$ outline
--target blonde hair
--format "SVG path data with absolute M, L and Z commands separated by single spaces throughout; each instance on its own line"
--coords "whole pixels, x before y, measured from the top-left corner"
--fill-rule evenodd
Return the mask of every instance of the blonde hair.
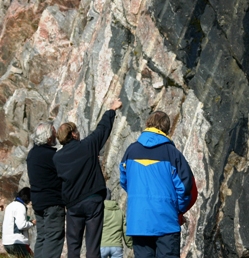
M 72 122 L 68 122 L 63 124 L 59 127 L 59 128 L 57 132 L 57 138 L 60 143 L 60 144 L 64 145 L 71 141 L 73 139 L 72 132 L 78 131 L 76 125 Z
M 165 112 L 161 111 L 155 111 L 149 116 L 146 122 L 146 127 L 154 127 L 160 130 L 166 134 L 168 134 L 170 129 L 170 121 L 169 117 Z

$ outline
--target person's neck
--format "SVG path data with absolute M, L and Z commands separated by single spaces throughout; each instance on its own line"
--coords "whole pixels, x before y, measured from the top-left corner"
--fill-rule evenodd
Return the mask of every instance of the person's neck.
M 26 204 L 20 197 L 16 197 L 16 199 L 15 200 L 19 202 L 20 202 L 26 206 Z

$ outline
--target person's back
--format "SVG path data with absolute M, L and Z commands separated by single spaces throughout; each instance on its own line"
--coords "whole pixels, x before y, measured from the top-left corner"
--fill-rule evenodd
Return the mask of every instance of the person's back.
M 62 197 L 67 209 L 66 220 L 67 227 L 66 231 L 68 254 L 68 258 L 76 258 L 81 256 L 81 248 L 85 231 L 86 255 L 87 258 L 100 258 L 100 246 L 103 224 L 104 204 L 104 200 L 106 196 L 106 185 L 99 161 L 99 154 L 109 137 L 112 129 L 116 114 L 116 110 L 122 106 L 120 99 L 116 99 L 112 104 L 110 109 L 105 112 L 94 130 L 89 135 L 80 140 L 80 134 L 75 123 L 69 121 L 60 125 L 57 134 L 57 138 L 63 147 L 54 155 L 53 159 L 58 175 L 62 180 Z
M 123 239 L 128 248 L 132 248 L 132 241 L 131 237 L 126 236 L 126 220 L 123 212 L 120 208 L 117 202 L 113 200 L 105 200 L 104 203 L 105 207 L 104 212 L 104 216 L 102 236 L 101 243 L 101 257 L 104 258 L 110 257 L 115 258 L 123 257 Z M 107 189 L 107 199 L 108 197 L 108 193 L 109 189 Z
M 17 256 L 18 257 L 33 257 L 33 253 L 29 246 L 29 239 L 28 230 L 36 224 L 36 220 L 30 221 L 27 220 L 27 209 L 26 205 L 30 202 L 30 188 L 25 187 L 19 191 L 15 200 L 8 205 L 5 210 L 3 223 L 2 230 L 2 242 L 4 247 L 8 254 Z
M 53 155 L 56 153 L 56 148 L 45 144 L 39 146 L 35 145 L 33 147 L 29 152 L 27 158 L 27 163 L 29 180 L 31 187 L 31 198 L 33 209 L 36 211 L 42 211 L 50 206 L 59 205 L 64 206 L 62 199 L 61 194 L 62 181 L 58 178 L 56 170 L 52 160 Z
M 62 200 L 61 192 L 62 184 L 61 179 L 57 177 L 57 172 L 52 159 L 57 150 L 54 147 L 56 143 L 56 130 L 50 122 L 40 122 L 34 130 L 33 141 L 34 139 L 34 146 L 29 152 L 27 158 L 27 165 L 29 180 L 31 187 L 31 199 L 37 222 L 37 235 L 34 252 L 36 258 L 60 258 L 64 242 L 65 229 L 65 206 Z
M 182 219 L 182 215 L 195 203 L 197 196 L 197 191 L 193 174 L 187 161 L 183 155 L 175 146 L 173 142 L 168 135 L 170 127 L 170 120 L 167 114 L 161 111 L 156 111 L 149 116 L 146 122 L 146 127 L 137 140 L 128 147 L 124 155 L 120 164 L 120 183 L 122 187 L 127 193 L 127 235 L 132 236 L 134 253 L 136 258 L 152 258 L 150 257 L 164 258 L 168 257 L 175 258 L 180 258 L 180 235 Z

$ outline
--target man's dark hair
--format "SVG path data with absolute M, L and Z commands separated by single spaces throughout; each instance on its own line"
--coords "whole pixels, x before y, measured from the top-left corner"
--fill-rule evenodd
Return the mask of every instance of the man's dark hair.
M 169 117 L 165 112 L 161 111 L 155 111 L 149 116 L 146 122 L 146 127 L 154 127 L 160 130 L 166 134 L 168 134 L 170 129 L 170 121 Z
M 18 197 L 26 204 L 28 204 L 30 201 L 30 189 L 29 187 L 25 187 L 23 188 L 17 193 L 16 197 Z

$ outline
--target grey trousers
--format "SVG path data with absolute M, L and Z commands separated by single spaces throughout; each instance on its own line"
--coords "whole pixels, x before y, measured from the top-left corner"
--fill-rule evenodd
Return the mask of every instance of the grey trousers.
M 37 222 L 36 227 L 37 225 L 37 237 L 34 250 L 34 258 L 60 258 L 64 242 L 65 234 L 65 208 L 60 206 L 51 206 L 41 212 L 39 211 L 35 211 L 36 218 Z

